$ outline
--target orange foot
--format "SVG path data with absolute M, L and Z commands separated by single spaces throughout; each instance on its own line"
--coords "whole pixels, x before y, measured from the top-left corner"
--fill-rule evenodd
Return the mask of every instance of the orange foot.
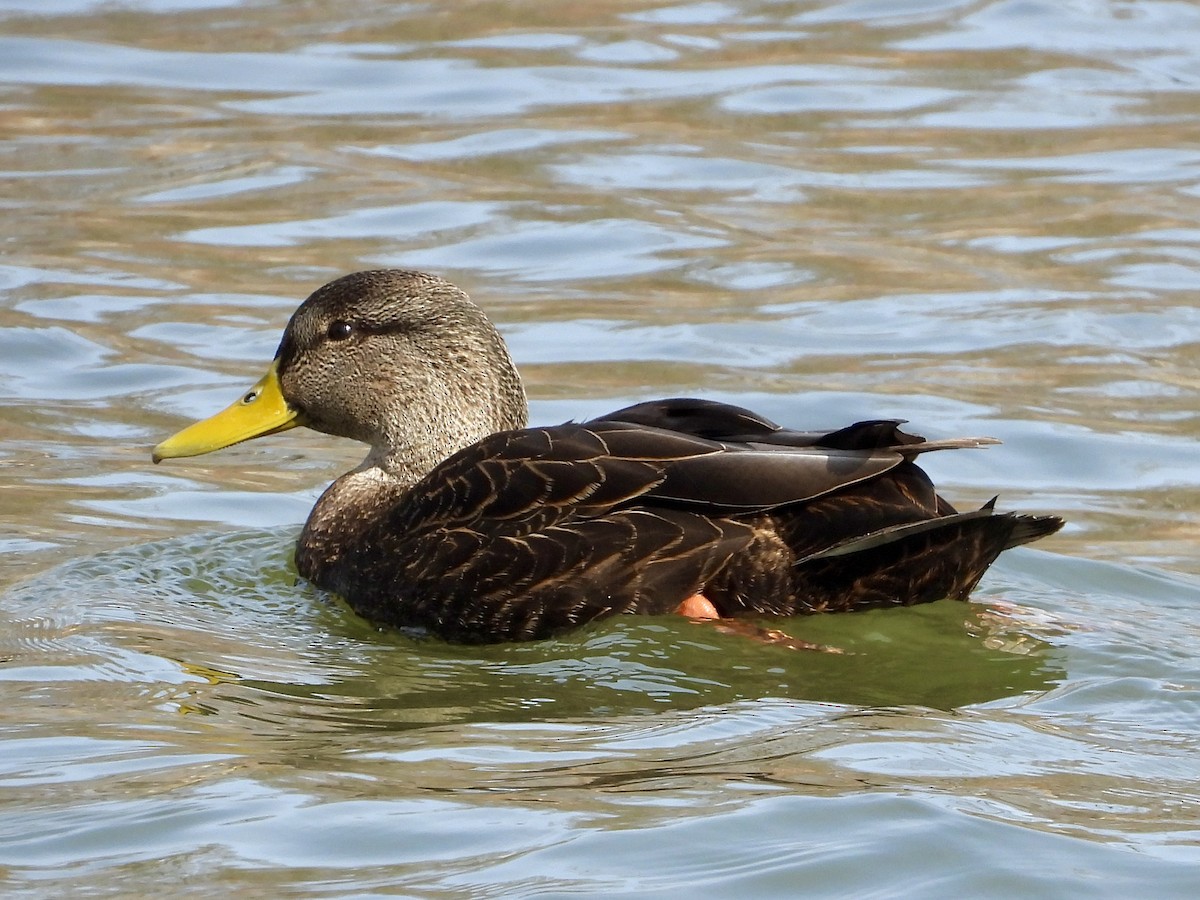
M 844 654 L 843 650 L 837 647 L 819 644 L 792 637 L 777 629 L 766 628 L 749 621 L 726 618 L 712 626 L 723 633 L 739 635 L 759 643 L 781 646 L 789 649 L 821 652 L 832 654 Z
M 842 649 L 809 642 L 794 638 L 779 630 L 766 628 L 748 621 L 722 618 L 712 602 L 700 592 L 690 596 L 680 603 L 675 612 L 698 622 L 713 621 L 716 629 L 727 634 L 736 634 L 760 643 L 777 645 L 796 650 L 806 650 L 837 654 L 843 653 Z
M 694 619 L 707 620 L 721 618 L 714 605 L 702 593 L 697 593 L 690 596 L 680 603 L 676 610 L 678 614 Z

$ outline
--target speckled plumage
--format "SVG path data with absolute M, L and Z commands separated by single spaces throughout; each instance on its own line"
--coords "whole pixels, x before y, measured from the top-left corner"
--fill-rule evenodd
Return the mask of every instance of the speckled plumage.
M 351 274 L 320 289 L 296 311 L 276 356 L 283 396 L 311 428 L 367 442 L 372 448 L 362 465 L 333 483 L 317 503 L 298 541 L 297 564 L 302 576 L 343 596 L 359 614 L 381 624 L 422 627 L 453 641 L 499 641 L 541 638 L 610 614 L 666 614 L 700 590 L 723 616 L 841 611 L 965 597 L 1000 552 L 1058 530 L 1061 519 L 992 513 L 992 506 L 958 515 L 913 461 L 920 453 L 994 443 L 989 438 L 926 442 L 888 421 L 863 422 L 830 433 L 786 430 L 745 409 L 708 401 L 681 399 L 646 402 L 581 424 L 526 428 L 525 394 L 500 336 L 464 293 L 441 279 L 414 272 L 382 271 Z

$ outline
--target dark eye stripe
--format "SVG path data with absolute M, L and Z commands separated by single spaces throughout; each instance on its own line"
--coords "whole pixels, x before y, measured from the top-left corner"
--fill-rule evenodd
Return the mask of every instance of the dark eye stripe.
M 381 335 L 411 333 L 417 330 L 411 322 L 396 322 L 385 324 L 363 324 L 358 327 L 359 332 L 374 335 Z

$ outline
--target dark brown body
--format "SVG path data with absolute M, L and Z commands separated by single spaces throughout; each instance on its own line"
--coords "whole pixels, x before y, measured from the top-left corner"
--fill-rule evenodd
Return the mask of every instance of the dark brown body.
M 929 443 L 899 430 L 896 422 L 866 422 L 829 434 L 790 432 L 741 408 L 692 399 L 645 403 L 584 424 L 498 433 L 456 454 L 407 492 L 377 492 L 369 508 L 355 504 L 361 536 L 346 544 L 348 522 L 324 523 L 322 507 L 343 508 L 336 484 L 315 510 L 298 546 L 300 574 L 344 596 L 356 612 L 377 623 L 424 628 L 454 641 L 538 639 L 598 618 L 619 613 L 666 614 L 700 590 L 722 615 L 791 615 L 921 603 L 949 597 L 964 599 L 1000 552 L 1058 530 L 1060 518 L 992 514 L 991 505 L 973 513 L 957 514 L 912 459 L 923 451 L 978 445 L 978 440 Z

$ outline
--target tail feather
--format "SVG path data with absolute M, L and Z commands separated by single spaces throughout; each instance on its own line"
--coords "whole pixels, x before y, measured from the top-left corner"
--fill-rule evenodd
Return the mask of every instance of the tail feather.
M 1056 532 L 1065 523 L 1059 517 L 994 513 L 991 502 L 980 509 L 887 528 L 849 539 L 797 560 L 792 572 L 796 612 L 838 611 L 929 602 L 946 597 L 965 599 L 1000 552 Z
M 1008 549 L 1028 543 L 1057 532 L 1064 526 L 1066 520 L 1057 516 L 1036 516 L 1008 514 L 1013 522 L 1013 529 L 1003 549 Z

